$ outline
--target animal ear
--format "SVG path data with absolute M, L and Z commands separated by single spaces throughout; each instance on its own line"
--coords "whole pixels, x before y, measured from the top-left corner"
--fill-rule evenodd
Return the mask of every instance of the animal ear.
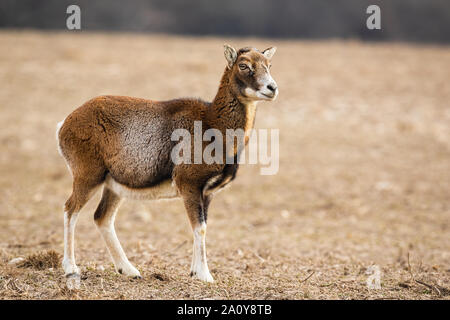
M 275 53 L 277 49 L 276 47 L 270 47 L 266 49 L 261 53 L 268 59 L 271 59 Z
M 224 54 L 226 59 L 228 63 L 228 68 L 231 69 L 237 58 L 237 54 L 236 50 L 232 47 L 226 44 L 224 46 Z

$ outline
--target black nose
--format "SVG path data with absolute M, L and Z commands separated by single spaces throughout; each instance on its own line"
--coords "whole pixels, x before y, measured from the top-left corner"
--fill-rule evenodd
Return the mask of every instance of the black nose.
M 273 84 L 269 84 L 268 86 L 267 84 L 267 87 L 270 91 L 275 92 L 277 90 L 277 86 Z

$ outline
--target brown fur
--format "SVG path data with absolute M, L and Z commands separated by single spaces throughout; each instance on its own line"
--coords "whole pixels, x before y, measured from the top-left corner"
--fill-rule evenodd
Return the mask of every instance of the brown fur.
M 193 136 L 193 121 L 202 121 L 202 129 L 215 128 L 220 130 L 225 137 L 225 129 L 243 129 L 247 133 L 253 126 L 257 107 L 248 101 L 243 89 L 248 86 L 254 86 L 254 77 L 240 72 L 238 65 L 243 62 L 250 64 L 256 70 L 260 70 L 259 65 L 269 65 L 269 60 L 256 50 L 247 48 L 239 50 L 234 68 L 226 68 L 221 80 L 218 92 L 211 104 L 198 99 L 179 99 L 160 102 L 137 98 L 118 96 L 101 96 L 88 101 L 68 116 L 60 130 L 59 137 L 60 148 L 73 174 L 73 191 L 64 208 L 70 214 L 79 210 L 87 201 L 95 188 L 103 183 L 107 172 L 120 183 L 133 188 L 140 188 L 152 186 L 166 179 L 173 178 L 179 191 L 185 202 L 188 212 L 206 210 L 199 204 L 204 201 L 202 191 L 208 179 L 224 172 L 225 164 L 188 164 L 172 165 L 170 158 L 170 151 L 174 144 L 170 140 L 170 134 L 174 129 L 181 128 L 189 130 Z M 142 173 L 140 165 L 133 163 L 134 160 L 127 156 L 123 141 L 127 134 L 150 134 L 135 128 L 130 128 L 130 122 L 136 126 L 157 124 L 155 138 L 166 138 L 164 150 L 155 153 L 159 158 L 156 164 L 146 168 Z M 231 177 L 234 178 L 237 168 L 233 168 Z M 233 179 L 222 178 L 228 183 Z M 244 145 L 248 142 L 248 134 L 246 136 Z M 142 161 L 146 160 L 143 154 Z
M 175 183 L 178 194 L 183 199 L 192 227 L 196 227 L 207 219 L 207 211 L 214 191 L 223 187 L 235 178 L 238 168 L 237 161 L 242 148 L 248 141 L 248 134 L 253 126 L 256 112 L 256 98 L 247 96 L 246 92 L 249 88 L 255 92 L 262 88 L 258 77 L 265 77 L 270 63 L 264 52 L 261 53 L 255 49 L 245 48 L 237 52 L 230 47 L 232 55 L 226 56 L 229 64 L 222 77 L 218 91 L 212 103 L 188 98 L 160 102 L 137 98 L 118 96 L 101 96 L 88 101 L 69 115 L 60 128 L 58 135 L 60 149 L 73 175 L 73 192 L 65 204 L 65 208 L 69 221 L 73 213 L 79 211 L 94 193 L 97 187 L 104 183 L 108 175 L 116 182 L 132 190 L 157 186 L 171 180 Z M 171 150 L 177 142 L 171 141 L 171 134 L 176 128 L 189 130 L 194 144 L 194 121 L 202 121 L 202 131 L 212 128 L 220 130 L 224 138 L 228 129 L 241 129 L 245 131 L 244 141 L 235 142 L 234 154 L 227 154 L 223 151 L 223 164 L 174 164 L 171 159 Z M 102 197 L 94 216 L 96 223 L 100 226 L 107 215 L 114 214 L 120 203 L 120 197 L 105 186 Z M 275 97 L 276 90 L 264 83 L 264 90 L 270 89 Z M 234 158 L 234 163 L 225 165 L 227 158 Z M 194 159 L 194 146 L 190 158 Z M 208 144 L 203 141 L 203 149 Z

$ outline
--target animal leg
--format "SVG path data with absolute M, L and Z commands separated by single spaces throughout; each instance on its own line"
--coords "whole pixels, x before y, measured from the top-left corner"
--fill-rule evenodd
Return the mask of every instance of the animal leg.
M 94 219 L 100 233 L 107 247 L 114 264 L 117 272 L 124 275 L 136 278 L 141 278 L 140 272 L 130 263 L 117 237 L 114 226 L 115 217 L 118 209 L 122 201 L 122 199 L 112 191 L 105 187 L 103 191 L 102 198 L 94 214 Z
M 193 255 L 190 274 L 191 276 L 206 282 L 213 282 L 214 280 L 208 268 L 206 254 L 206 231 L 207 227 L 206 222 L 206 214 L 210 199 L 204 199 L 199 191 L 183 196 L 185 205 L 193 232 Z

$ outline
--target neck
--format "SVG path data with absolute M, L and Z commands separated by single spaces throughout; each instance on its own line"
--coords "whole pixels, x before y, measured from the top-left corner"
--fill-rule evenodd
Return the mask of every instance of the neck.
M 245 134 L 245 145 L 248 141 L 250 132 L 253 127 L 256 113 L 256 101 L 248 101 L 237 95 L 233 92 L 232 73 L 230 69 L 226 68 L 221 80 L 218 91 L 212 103 L 210 117 L 213 127 L 218 129 L 224 133 L 226 129 L 231 129 L 235 130 L 240 129 L 244 130 Z

